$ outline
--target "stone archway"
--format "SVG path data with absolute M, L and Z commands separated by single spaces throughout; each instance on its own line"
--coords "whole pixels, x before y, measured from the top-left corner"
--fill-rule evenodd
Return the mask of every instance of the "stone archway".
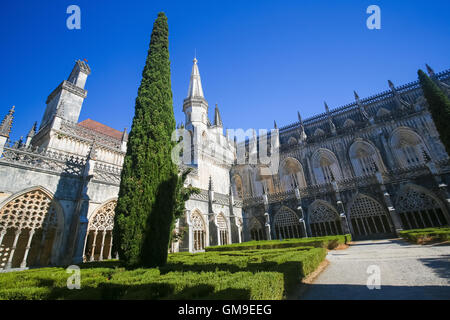
M 30 266 L 41 266 L 54 265 L 59 263 L 59 248 L 61 243 L 64 223 L 64 216 L 61 207 L 51 194 L 42 188 L 34 188 L 16 195 L 4 205 L 0 210 L 0 269 L 23 268 Z
M 437 227 L 449 224 L 448 223 L 446 216 L 447 211 L 441 202 L 433 193 L 422 187 L 416 185 L 408 184 L 402 188 L 397 198 L 396 204 L 395 208 L 400 217 L 404 229 L 413 229 L 431 227 Z
M 116 204 L 117 206 L 117 200 L 111 200 L 100 206 L 92 215 L 89 220 L 85 243 L 85 247 L 83 259 L 85 261 L 101 261 L 105 259 L 112 259 L 112 251 L 114 219 Z
M 225 245 L 229 243 L 228 230 L 228 225 L 226 220 L 223 214 L 221 212 L 217 217 L 218 234 L 219 238 L 219 245 Z
M 393 233 L 387 210 L 377 201 L 371 197 L 363 194 L 358 194 L 354 199 L 350 206 L 349 212 L 350 222 L 356 237 L 369 237 L 373 235 L 391 234 Z
M 309 223 L 312 235 L 313 236 L 322 236 L 343 234 L 341 222 L 340 217 L 338 213 L 328 202 L 321 200 L 316 200 L 309 206 L 308 211 Z
M 250 221 L 249 228 L 251 239 L 252 240 L 258 241 L 261 240 L 266 240 L 266 233 L 261 223 L 256 217 L 252 217 Z
M 191 216 L 191 220 L 193 233 L 193 248 L 194 252 L 197 251 L 201 251 L 205 249 L 206 243 L 206 229 L 204 220 L 202 217 L 200 212 L 196 211 L 194 211 Z
M 286 207 L 282 207 L 276 214 L 273 222 L 275 231 L 275 235 L 276 239 L 302 238 L 302 231 L 301 233 L 302 228 L 299 221 L 299 218 L 296 213 L 292 210 Z

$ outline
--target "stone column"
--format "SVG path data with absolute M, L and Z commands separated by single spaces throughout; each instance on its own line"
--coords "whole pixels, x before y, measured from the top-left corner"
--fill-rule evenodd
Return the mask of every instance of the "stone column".
M 272 240 L 271 229 L 270 221 L 270 217 L 268 211 L 268 198 L 267 194 L 264 194 L 263 197 L 264 205 L 265 209 L 265 213 L 264 214 L 266 222 L 265 223 L 265 228 L 267 240 Z
M 386 206 L 387 206 L 389 213 L 389 215 L 391 219 L 387 219 L 390 225 L 391 229 L 393 228 L 396 235 L 398 235 L 399 232 L 403 230 L 403 228 L 399 217 L 392 203 L 392 201 L 390 195 L 387 191 L 386 187 L 384 184 L 384 180 L 381 173 L 377 171 L 376 176 L 376 177 L 379 183 L 381 192 L 383 193 L 383 198 Z M 390 220 L 392 220 L 392 224 L 391 222 Z M 392 225 L 393 222 L 393 227 Z
M 111 230 L 110 244 L 109 246 L 108 255 L 107 259 L 110 260 L 112 259 L 112 255 L 113 239 L 113 231 Z
M 23 261 L 21 263 L 20 268 L 24 268 L 26 267 L 26 263 L 29 251 L 31 244 L 35 231 L 34 229 L 31 229 L 29 233 L 29 237 L 26 248 L 24 255 Z
M 103 230 L 102 233 L 102 237 L 101 248 L 100 252 L 99 261 L 103 261 L 103 254 L 104 246 L 105 242 L 106 230 Z
M 190 210 L 186 210 L 185 212 L 186 218 L 186 222 L 188 226 L 188 247 L 190 253 L 194 252 L 194 235 L 192 223 L 190 214 Z
M 18 229 L 17 231 L 16 229 L 14 241 L 9 255 L 7 263 L 5 269 L 11 269 L 12 266 L 12 262 L 17 243 L 22 230 L 20 229 Z
M 305 236 L 305 238 L 308 238 L 308 235 L 305 221 L 304 216 L 303 210 L 301 204 L 301 196 L 298 187 L 296 187 L 294 191 L 295 191 L 295 195 L 298 202 L 298 204 L 297 211 L 300 217 L 299 220 L 302 230 Z
M 92 250 L 90 258 L 90 261 L 94 261 L 95 256 L 96 240 L 98 232 L 99 231 L 95 230 L 94 235 L 94 237 L 92 245 Z

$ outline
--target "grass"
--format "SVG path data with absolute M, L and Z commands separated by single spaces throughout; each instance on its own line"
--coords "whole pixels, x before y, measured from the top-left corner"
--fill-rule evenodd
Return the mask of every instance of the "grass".
M 402 231 L 399 233 L 400 237 L 404 238 L 404 239 L 414 243 L 421 244 L 432 242 L 442 242 L 450 240 L 450 227 L 442 227 L 440 228 L 433 228 L 415 229 Z
M 326 257 L 326 248 L 320 247 L 295 245 L 288 248 L 280 248 L 272 245 L 270 249 L 257 249 L 250 245 L 245 250 L 227 251 L 210 251 L 202 253 L 180 253 L 170 254 L 167 265 L 160 268 L 127 270 L 117 261 L 94 262 L 81 265 L 81 289 L 67 289 L 67 280 L 70 275 L 65 269 L 59 267 L 35 269 L 0 274 L 0 299 L 137 299 L 232 299 L 255 300 L 277 300 L 285 298 L 300 282 L 302 278 L 313 272 Z M 283 243 L 301 243 L 297 240 L 284 240 Z M 339 237 L 336 242 L 344 241 Z M 263 246 L 267 244 L 262 240 Z
M 232 251 L 239 250 L 262 249 L 288 248 L 309 246 L 314 247 L 323 248 L 331 250 L 335 248 L 340 244 L 346 244 L 351 241 L 351 234 L 346 235 L 328 236 L 321 237 L 305 238 L 296 239 L 276 240 L 252 241 L 227 245 L 206 247 L 206 252 L 217 251 Z

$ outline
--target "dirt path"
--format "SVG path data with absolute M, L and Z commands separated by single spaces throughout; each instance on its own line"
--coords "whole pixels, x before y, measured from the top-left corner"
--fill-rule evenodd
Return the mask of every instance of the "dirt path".
M 330 251 L 327 256 L 329 264 L 322 273 L 317 276 L 310 284 L 304 284 L 295 298 L 300 299 L 430 299 L 445 299 L 450 300 L 450 245 L 413 245 L 398 239 L 386 240 L 362 241 L 353 243 L 347 250 L 338 250 Z M 368 283 L 375 286 L 378 273 L 380 281 L 380 289 L 369 289 L 367 285 L 369 277 L 373 281 Z

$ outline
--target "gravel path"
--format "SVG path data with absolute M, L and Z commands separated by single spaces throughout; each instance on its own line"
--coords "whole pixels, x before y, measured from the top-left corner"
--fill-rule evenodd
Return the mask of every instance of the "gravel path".
M 424 299 L 443 299 L 450 300 L 450 245 L 413 245 L 397 239 L 387 240 L 363 241 L 353 243 L 347 250 L 337 250 L 329 252 L 327 258 L 330 262 L 329 266 L 306 288 L 300 299 Z M 381 289 L 368 289 L 367 284 L 368 278 L 375 276 L 368 273 L 367 268 L 372 265 L 379 267 Z

